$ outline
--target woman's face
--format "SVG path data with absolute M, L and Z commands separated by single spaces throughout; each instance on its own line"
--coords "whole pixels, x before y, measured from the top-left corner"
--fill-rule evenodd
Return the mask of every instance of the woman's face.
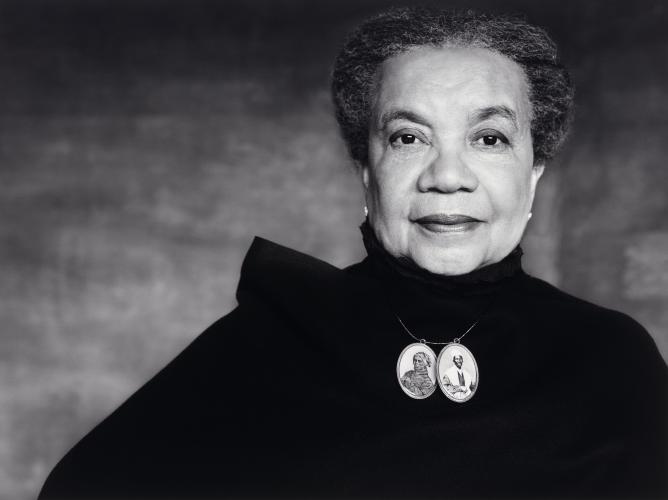
M 435 273 L 450 275 L 462 274 L 503 259 L 519 242 L 528 219 L 536 185 L 543 169 L 541 165 L 534 166 L 530 124 L 530 106 L 524 71 L 510 59 L 485 49 L 473 48 L 424 48 L 411 50 L 389 59 L 381 67 L 373 100 L 369 140 L 369 165 L 361 168 L 370 223 L 383 246 L 394 256 L 408 257 L 421 267 Z

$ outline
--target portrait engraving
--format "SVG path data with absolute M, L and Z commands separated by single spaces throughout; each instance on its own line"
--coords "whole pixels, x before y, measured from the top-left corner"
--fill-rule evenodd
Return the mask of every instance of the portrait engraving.
M 397 374 L 400 385 L 404 392 L 411 397 L 418 399 L 423 399 L 431 395 L 436 390 L 436 355 L 427 345 L 415 343 L 408 346 L 401 352 L 397 365 Z
M 479 374 L 477 364 L 471 352 L 465 347 L 460 344 L 452 344 L 445 346 L 438 357 L 437 366 L 438 381 L 439 385 L 446 396 L 453 401 L 458 402 L 464 402 L 469 400 L 475 393 L 477 389 L 479 381 Z

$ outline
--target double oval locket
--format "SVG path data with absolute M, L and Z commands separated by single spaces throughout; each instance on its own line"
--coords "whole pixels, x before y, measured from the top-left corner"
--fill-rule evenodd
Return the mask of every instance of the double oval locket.
M 413 343 L 405 347 L 399 356 L 397 363 L 397 378 L 404 393 L 413 399 L 424 399 L 432 395 L 438 385 L 447 398 L 458 403 L 463 403 L 471 399 L 477 390 L 479 383 L 479 372 L 476 360 L 470 350 L 465 347 L 457 340 L 445 344 L 437 357 L 433 350 L 423 341 Z

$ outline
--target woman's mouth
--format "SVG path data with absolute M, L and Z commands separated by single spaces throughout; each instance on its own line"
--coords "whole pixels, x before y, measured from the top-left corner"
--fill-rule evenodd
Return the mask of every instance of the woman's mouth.
M 482 221 L 473 217 L 461 214 L 447 214 L 439 213 L 425 216 L 413 220 L 413 222 L 418 224 L 423 228 L 428 231 L 436 233 L 460 233 L 475 230 Z

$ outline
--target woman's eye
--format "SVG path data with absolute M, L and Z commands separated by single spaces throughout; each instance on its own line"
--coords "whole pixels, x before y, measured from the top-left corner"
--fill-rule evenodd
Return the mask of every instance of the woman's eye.
M 476 143 L 485 147 L 501 147 L 509 144 L 509 140 L 504 136 L 500 134 L 483 134 L 477 137 Z
M 394 135 L 390 138 L 390 143 L 395 146 L 409 145 L 413 145 L 422 142 L 416 135 L 407 133 L 402 133 Z

